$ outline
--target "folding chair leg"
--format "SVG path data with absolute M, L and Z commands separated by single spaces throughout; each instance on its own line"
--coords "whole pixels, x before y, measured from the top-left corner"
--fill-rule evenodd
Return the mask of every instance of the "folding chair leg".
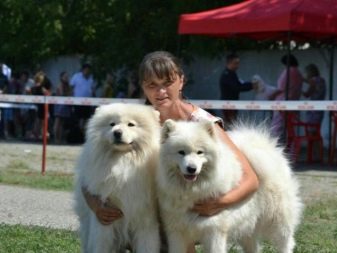
M 300 152 L 301 146 L 301 142 L 299 141 L 295 141 L 294 146 L 294 161 L 296 162 L 298 160 Z
M 335 130 L 333 134 L 331 148 L 330 152 L 329 163 L 332 165 L 334 163 L 335 153 L 337 151 L 336 148 L 336 142 L 337 134 L 337 130 Z
M 313 161 L 313 141 L 308 141 L 307 157 L 307 162 L 310 163 Z

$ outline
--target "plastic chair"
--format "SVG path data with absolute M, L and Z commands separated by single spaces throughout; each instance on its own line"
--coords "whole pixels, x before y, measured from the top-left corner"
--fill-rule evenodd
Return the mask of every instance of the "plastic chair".
M 330 153 L 329 158 L 329 163 L 331 164 L 335 163 L 334 162 L 335 155 L 337 155 L 337 147 L 336 143 L 337 135 L 337 112 L 333 112 L 332 115 L 332 121 L 334 124 L 334 126 L 332 134 L 332 140 Z
M 313 162 L 313 146 L 316 141 L 319 146 L 319 161 L 322 162 L 323 160 L 323 139 L 321 135 L 321 125 L 318 123 L 307 123 L 300 120 L 298 113 L 294 112 L 287 112 L 287 146 L 290 151 L 293 155 L 294 161 L 298 160 L 302 145 L 302 143 L 307 143 L 307 163 Z

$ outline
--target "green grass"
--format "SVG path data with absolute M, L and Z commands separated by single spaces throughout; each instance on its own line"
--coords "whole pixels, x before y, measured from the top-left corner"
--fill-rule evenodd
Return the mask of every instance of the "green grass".
M 297 245 L 295 249 L 295 253 L 337 253 L 337 198 L 332 199 L 324 199 L 318 202 L 307 204 L 305 209 L 304 216 L 296 234 L 296 239 Z M 79 241 L 75 233 L 63 230 L 54 230 L 45 228 L 2 225 L 0 223 L 0 252 L 79 252 Z M 64 173 L 52 172 L 48 172 L 43 177 L 40 172 L 34 171 L 30 168 L 22 161 L 13 162 L 8 166 L 6 170 L 0 170 L 0 183 L 21 185 L 36 188 L 72 191 L 73 187 L 73 175 Z M 264 248 L 263 253 L 277 253 L 269 244 L 264 244 Z M 238 253 L 238 250 L 231 249 L 229 253 Z M 197 252 L 202 253 L 202 250 L 198 249 Z
M 51 171 L 52 172 L 47 172 L 43 176 L 40 171 L 33 170 L 27 166 L 24 162 L 20 161 L 13 162 L 4 170 L 0 170 L 0 183 L 6 184 L 17 185 L 35 188 L 52 190 L 71 191 L 73 190 L 73 174 L 68 173 Z
M 80 252 L 80 243 L 77 234 L 74 232 L 63 230 L 50 229 L 39 227 L 27 227 L 19 225 L 12 226 L 0 224 L 0 252 L 9 253 L 68 253 Z
M 13 226 L 0 224 L 0 252 L 13 253 L 32 252 L 79 252 L 80 248 L 80 243 L 76 233 L 64 230 L 57 230 L 37 227 Z M 295 249 L 295 253 L 337 253 L 337 199 L 330 199 L 307 205 L 302 222 L 296 234 L 296 239 L 297 245 Z M 277 253 L 269 244 L 264 244 L 264 248 L 263 253 Z M 238 250 L 230 249 L 229 253 L 238 253 Z M 202 253 L 202 250 L 198 249 L 197 252 Z

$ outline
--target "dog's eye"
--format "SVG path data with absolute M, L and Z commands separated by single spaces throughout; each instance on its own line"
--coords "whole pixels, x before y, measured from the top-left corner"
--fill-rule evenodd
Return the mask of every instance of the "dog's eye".
M 198 153 L 196 154 L 200 155 L 204 153 L 204 152 L 200 150 L 196 152 Z
M 130 127 L 134 127 L 136 125 L 133 123 L 128 123 L 129 128 Z
M 185 152 L 182 150 L 181 150 L 177 152 L 181 155 L 185 155 Z
M 112 127 L 115 126 L 115 123 L 111 122 L 113 123 L 110 123 L 111 128 Z

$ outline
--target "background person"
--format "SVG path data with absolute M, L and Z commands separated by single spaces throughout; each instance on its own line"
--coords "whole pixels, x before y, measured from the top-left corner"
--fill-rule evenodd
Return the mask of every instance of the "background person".
M 32 95 L 45 96 L 50 96 L 51 94 L 52 85 L 50 80 L 49 79 L 43 71 L 39 71 L 35 74 L 34 79 L 34 85 L 31 89 L 32 93 Z M 44 117 L 45 111 L 44 104 L 37 104 L 37 116 L 35 120 L 35 123 L 33 133 L 35 139 L 41 139 L 42 137 L 42 131 L 44 123 Z
M 32 137 L 32 135 L 34 128 L 34 124 L 36 116 L 36 110 L 31 108 L 23 108 L 22 110 L 21 108 L 23 127 L 23 137 L 28 139 Z M 20 75 L 20 81 L 22 89 L 22 94 L 25 95 L 32 95 L 32 88 L 34 85 L 34 80 L 30 78 L 30 74 L 27 70 L 23 70 Z M 31 106 L 31 104 L 26 104 L 27 106 Z
M 217 214 L 226 208 L 234 205 L 250 196 L 258 187 L 258 178 L 247 160 L 229 138 L 225 131 L 220 126 L 221 120 L 198 107 L 184 100 L 182 94 L 183 87 L 186 80 L 180 63 L 176 57 L 169 53 L 164 51 L 156 51 L 145 56 L 140 65 L 139 72 L 139 79 L 144 93 L 148 101 L 154 108 L 160 112 L 160 119 L 161 123 L 165 122 L 167 119 L 193 121 L 204 120 L 209 120 L 214 122 L 221 138 L 235 153 L 241 163 L 243 170 L 243 175 L 239 186 L 226 194 L 213 199 L 209 199 L 196 203 L 192 211 L 197 213 L 202 216 L 211 216 Z M 103 225 L 108 225 L 123 216 L 122 210 L 114 208 L 107 207 L 100 201 L 99 197 L 91 195 L 83 185 L 83 192 L 89 206 Z M 194 252 L 192 245 L 189 252 Z
M 308 85 L 308 86 L 307 90 L 302 93 L 305 97 L 310 99 L 311 100 L 324 100 L 326 95 L 326 83 L 324 79 L 320 76 L 320 72 L 318 68 L 315 64 L 310 64 L 305 67 L 305 81 Z M 324 115 L 324 111 L 306 111 L 306 122 L 311 123 L 316 123 L 321 124 Z
M 31 89 L 34 85 L 34 80 L 29 77 L 29 72 L 25 70 L 21 72 L 20 77 L 20 82 L 22 86 L 23 90 L 23 94 L 31 94 Z
M 240 92 L 250 91 L 255 87 L 252 82 L 241 82 L 238 77 L 236 72 L 239 68 L 240 64 L 240 57 L 236 54 L 233 53 L 226 56 L 226 65 L 221 75 L 219 83 L 221 95 L 220 100 L 239 100 L 239 96 Z M 237 119 L 238 110 L 224 110 L 223 115 L 225 124 L 230 124 Z
M 21 109 L 17 108 L 7 108 L 9 115 L 8 113 L 9 118 L 6 124 L 7 125 L 7 129 L 8 137 L 14 137 L 12 138 L 22 137 L 24 132 L 22 122 Z M 13 72 L 11 75 L 8 86 L 8 90 L 7 93 L 10 94 L 21 95 L 22 93 L 22 87 L 20 82 L 19 81 L 19 75 L 17 72 Z
M 2 65 L 0 62 L 0 94 L 6 94 L 8 90 L 8 86 L 9 82 L 7 77 L 2 71 Z M 0 108 L 0 138 L 5 138 L 5 117 L 4 119 L 5 110 L 4 108 Z
M 63 140 L 65 125 L 66 120 L 70 118 L 71 112 L 71 106 L 63 104 L 55 104 L 54 107 L 54 115 L 55 119 L 54 124 L 54 139 L 56 144 L 59 144 L 63 142 Z M 69 80 L 68 72 L 64 71 L 60 73 L 60 82 L 56 89 L 56 96 L 71 96 L 72 94 L 72 88 L 70 87 Z
M 288 96 L 288 100 L 300 100 L 302 89 L 303 77 L 298 68 L 298 62 L 295 56 L 291 55 L 285 55 L 281 58 L 281 62 L 285 67 L 278 79 L 277 84 L 277 89 L 269 96 L 270 100 L 286 100 L 287 78 L 287 63 L 289 57 L 289 77 Z M 281 140 L 284 140 L 284 133 L 285 117 L 286 113 L 279 111 L 274 111 L 273 114 L 271 125 L 272 134 L 276 137 L 281 137 Z
M 95 82 L 92 75 L 92 67 L 90 64 L 86 63 L 84 64 L 83 64 L 80 72 L 74 74 L 71 79 L 70 84 L 73 90 L 73 96 L 76 97 L 94 97 L 95 93 Z M 93 110 L 91 106 L 82 106 L 78 105 L 74 107 L 76 117 L 78 117 L 78 121 L 79 127 L 81 132 L 84 133 L 84 127 L 86 123 L 86 122 L 90 117 L 92 113 Z
M 110 72 L 109 71 L 106 75 L 106 77 L 103 88 L 103 97 L 107 98 L 111 98 L 115 96 L 115 79 L 116 79 L 114 75 Z

